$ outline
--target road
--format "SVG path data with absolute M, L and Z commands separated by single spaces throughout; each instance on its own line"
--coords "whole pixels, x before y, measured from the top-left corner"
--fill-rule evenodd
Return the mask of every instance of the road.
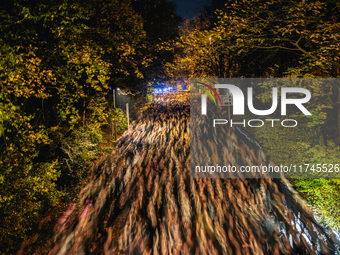
M 76 204 L 71 204 L 69 208 L 59 220 L 55 228 L 55 245 L 49 254 L 319 254 L 334 254 L 338 244 L 338 240 L 318 225 L 307 205 L 290 186 L 287 181 L 267 179 L 198 179 L 190 178 L 190 164 L 189 95 L 185 93 L 174 93 L 157 98 L 146 112 L 136 120 L 117 142 L 114 152 L 97 166 L 87 184 L 82 190 Z M 233 153 L 239 153 L 241 143 L 234 139 Z M 253 147 L 249 146 L 247 155 L 257 155 L 252 151 Z M 231 136 L 235 135 L 236 130 L 231 130 Z

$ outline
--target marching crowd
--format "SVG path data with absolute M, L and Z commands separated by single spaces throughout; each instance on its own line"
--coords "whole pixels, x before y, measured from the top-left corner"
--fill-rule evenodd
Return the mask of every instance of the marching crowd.
M 297 252 L 301 254 L 331 253 L 335 246 L 333 241 L 315 221 L 305 202 L 299 199 L 298 195 L 287 188 L 289 184 L 269 179 L 214 179 L 190 177 L 190 130 L 189 125 L 190 109 L 188 93 L 171 93 L 156 98 L 150 107 L 130 127 L 117 142 L 114 152 L 93 170 L 93 174 L 81 192 L 77 204 L 72 204 L 59 220 L 55 228 L 55 245 L 49 254 L 293 254 Z M 230 130 L 230 136 L 234 136 L 228 157 L 232 157 L 237 154 L 246 157 L 252 156 L 254 161 L 258 160 L 251 146 L 245 148 L 235 137 L 234 130 Z

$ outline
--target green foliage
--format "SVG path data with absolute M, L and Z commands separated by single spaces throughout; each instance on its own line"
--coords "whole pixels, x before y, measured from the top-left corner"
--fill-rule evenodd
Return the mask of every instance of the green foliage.
M 14 248 L 17 241 L 25 239 L 29 233 L 28 231 L 32 228 L 45 208 L 51 207 L 57 205 L 60 194 L 56 189 L 55 182 L 59 175 L 59 173 L 56 169 L 56 160 L 52 163 L 20 165 L 20 170 L 16 167 L 11 167 L 12 175 L 1 175 L 0 202 L 0 222 L 2 227 L 0 230 L 0 237 L 2 241 L 1 252 L 9 252 Z M 23 162 L 15 162 L 19 164 Z M 6 243 L 6 247 L 2 245 Z
M 112 116 L 114 120 L 118 123 L 117 126 L 117 132 L 118 134 L 122 134 L 127 128 L 127 119 L 125 113 L 122 109 L 118 108 L 116 108 L 112 110 Z
M 58 166 L 62 175 L 58 181 L 64 186 L 71 187 L 75 185 L 80 182 L 83 178 L 87 176 L 91 161 L 95 159 L 100 155 L 102 151 L 100 146 L 103 142 L 103 137 L 101 131 L 97 128 L 93 126 L 87 126 L 84 128 L 80 128 L 73 132 L 71 136 L 68 137 L 61 140 L 61 149 L 63 153 L 60 158 Z
M 291 164 L 295 165 L 308 164 L 312 165 L 321 164 L 339 164 L 340 152 L 340 146 L 337 146 L 333 141 L 328 141 L 327 145 L 323 145 L 319 144 L 319 131 L 314 128 L 306 127 L 304 128 L 289 129 L 280 127 L 257 129 L 256 136 L 264 147 L 267 156 L 277 164 L 289 165 Z M 310 205 L 315 208 L 319 216 L 320 222 L 335 229 L 340 230 L 340 183 L 339 179 L 311 178 L 298 178 L 290 180 L 308 201 Z M 307 174 L 311 175 L 314 173 L 310 172 Z M 334 172 L 331 176 L 330 177 L 334 176 Z
M 5 227 L 0 227 L 0 239 L 2 244 L 7 244 L 0 248 L 0 252 L 7 252 L 16 245 L 15 240 L 23 240 L 27 235 L 29 230 L 39 218 L 39 214 L 47 207 L 56 206 L 60 194 L 56 189 L 55 181 L 60 174 L 56 167 L 57 161 L 47 162 L 33 163 L 39 154 L 39 148 L 51 142 L 43 125 L 35 127 L 31 124 L 34 114 L 25 114 L 22 110 L 20 106 L 16 106 L 8 99 L 12 96 L 9 92 L 6 96 L 5 89 L 0 92 L 1 103 L 0 101 L 0 149 L 2 152 L 0 155 L 0 225 Z M 13 93 L 26 93 L 22 91 L 18 92 L 13 89 Z M 33 90 L 27 88 L 27 93 Z
M 304 125 L 311 127 L 319 128 L 326 123 L 329 112 L 335 107 L 336 103 L 331 100 L 333 93 L 333 89 L 336 89 L 337 83 L 333 78 L 325 79 L 312 79 L 313 75 L 309 74 L 303 75 L 303 82 L 300 81 L 302 80 L 297 78 L 297 73 L 294 78 L 292 72 L 291 74 L 292 76 L 281 83 L 271 82 L 260 84 L 260 85 L 264 90 L 266 92 L 257 97 L 264 103 L 271 103 L 272 97 L 272 87 L 277 87 L 279 90 L 283 87 L 303 87 L 309 90 L 312 95 L 312 99 L 306 106 L 312 115 L 306 117 L 308 121 L 304 120 L 304 116 L 299 110 L 298 112 L 288 111 L 288 114 L 293 118 L 300 118 Z
M 315 208 L 320 219 L 320 222 L 326 226 L 328 226 L 338 231 L 340 230 L 340 183 L 339 179 L 327 179 L 322 178 L 318 179 L 294 179 L 292 182 L 297 188 L 300 192 L 307 194 L 307 199 L 310 204 Z
M 146 15 L 136 8 L 136 1 L 102 0 L 69 1 L 57 0 L 38 1 L 5 0 L 0 2 L 0 148 L 1 152 L 0 159 L 0 252 L 14 253 L 18 245 L 37 222 L 43 211 L 56 205 L 62 193 L 57 191 L 56 182 L 64 186 L 77 184 L 85 175 L 90 161 L 99 155 L 102 136 L 99 130 L 105 125 L 111 124 L 110 115 L 117 119 L 120 134 L 126 127 L 126 119 L 123 112 L 117 109 L 111 115 L 109 105 L 105 97 L 110 87 L 114 87 L 119 83 L 124 83 L 126 87 L 133 87 L 138 83 L 129 81 L 141 79 L 148 71 L 147 67 L 154 60 L 151 56 L 159 47 L 155 47 L 152 51 L 144 52 L 153 39 L 144 29 L 144 25 L 158 15 L 153 11 Z M 163 9 L 168 15 L 174 15 L 174 9 Z M 170 26 L 161 32 L 167 35 L 166 29 L 177 29 Z M 158 21 L 167 22 L 165 16 Z M 161 45 L 163 37 L 156 43 Z M 78 128 L 85 125 L 85 129 Z
M 335 144 L 334 142 L 330 141 L 329 141 L 327 145 L 318 145 L 311 147 L 305 152 L 308 158 L 309 157 L 310 158 L 310 162 L 313 163 L 317 163 L 324 162 L 325 164 L 329 164 L 338 162 L 340 157 L 340 147 Z

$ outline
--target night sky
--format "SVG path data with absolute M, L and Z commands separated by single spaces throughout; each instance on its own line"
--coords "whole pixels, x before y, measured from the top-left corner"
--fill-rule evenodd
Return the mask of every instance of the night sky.
M 196 9 L 201 7 L 201 5 L 203 5 L 209 2 L 208 0 L 174 0 L 177 6 L 177 9 L 176 13 L 184 18 L 191 18 L 197 14 L 197 10 Z

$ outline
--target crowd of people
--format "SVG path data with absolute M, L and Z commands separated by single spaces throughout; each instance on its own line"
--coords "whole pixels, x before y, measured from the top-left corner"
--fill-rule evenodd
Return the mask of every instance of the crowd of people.
M 116 147 L 112 154 L 94 169 L 93 174 L 79 195 L 78 203 L 72 205 L 60 218 L 55 228 L 55 245 L 49 254 L 296 254 L 335 253 L 336 240 L 330 236 L 315 221 L 305 202 L 290 188 L 289 183 L 270 179 L 252 179 L 238 178 L 232 179 L 190 178 L 190 102 L 188 93 L 171 93 L 156 98 L 150 107 L 129 128 L 116 143 Z M 245 149 L 231 128 L 230 133 L 232 145 L 226 146 L 227 154 L 232 163 L 234 155 L 251 155 L 253 161 L 264 161 L 263 157 L 257 158 L 255 149 L 250 146 Z

